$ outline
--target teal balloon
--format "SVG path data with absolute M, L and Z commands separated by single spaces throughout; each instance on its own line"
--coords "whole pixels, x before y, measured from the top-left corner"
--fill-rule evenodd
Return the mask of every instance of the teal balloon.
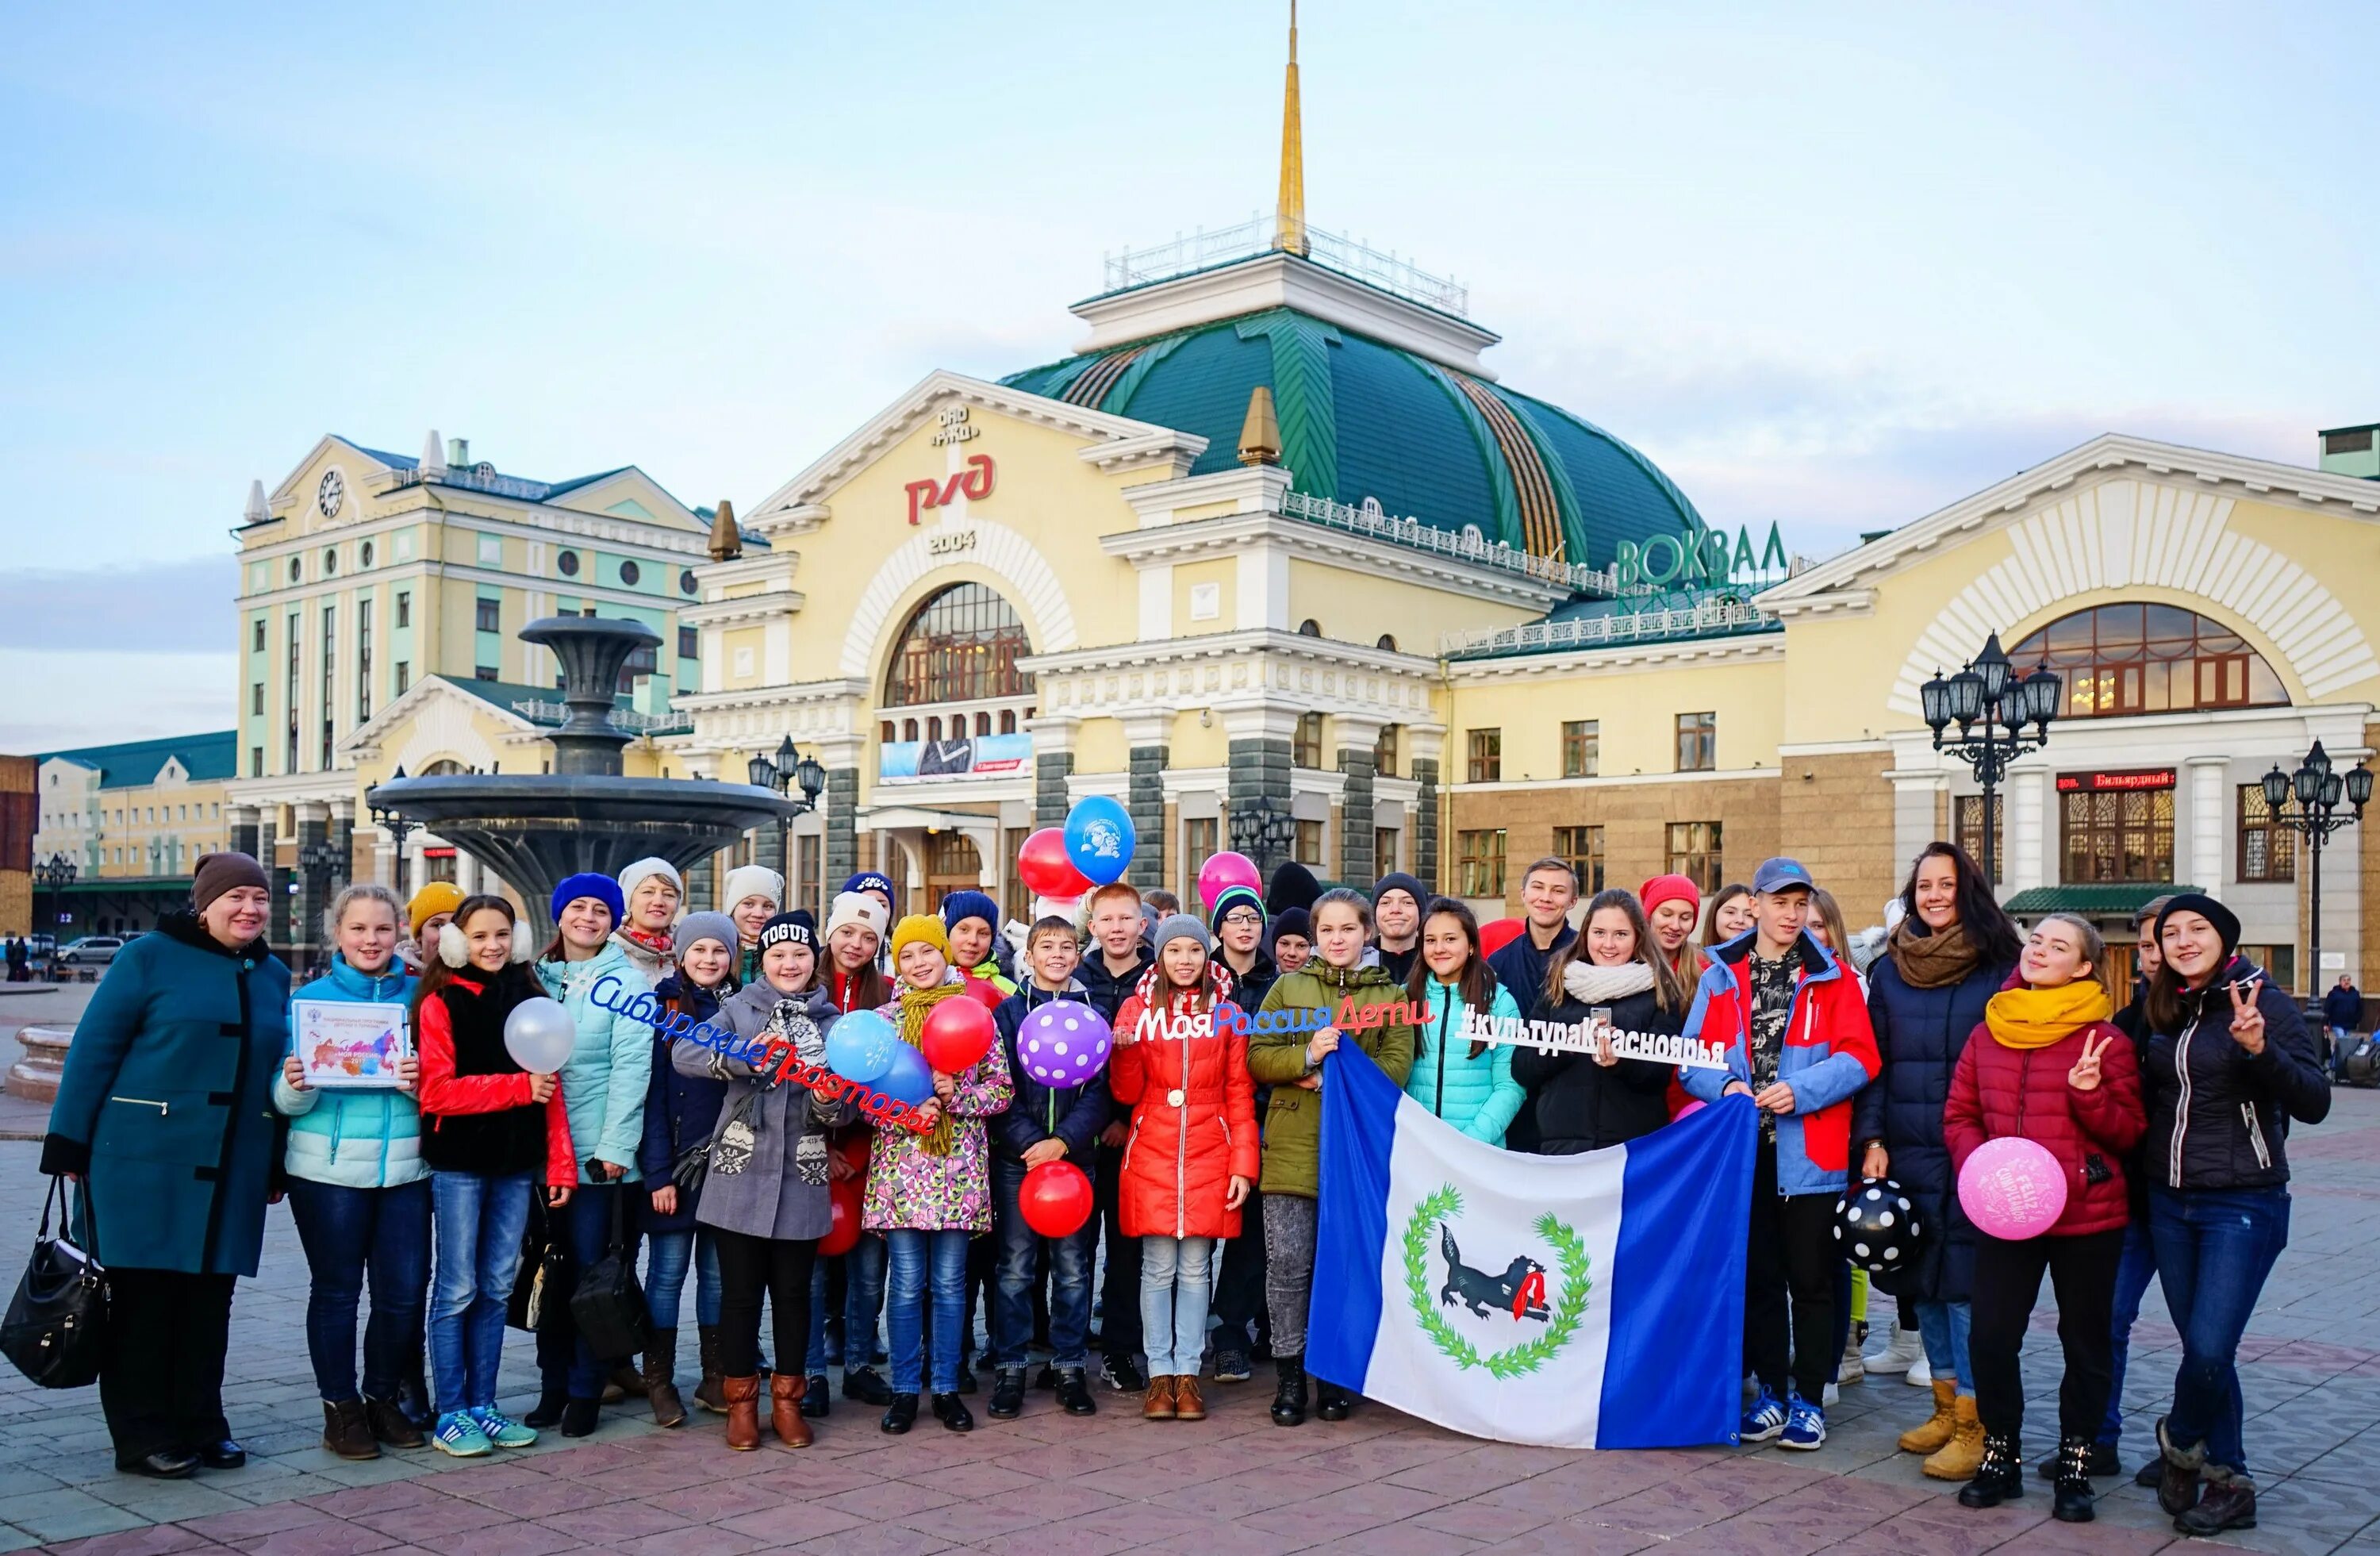
M 1067 854 L 1078 871 L 1096 885 L 1107 885 L 1121 879 L 1132 859 L 1136 844 L 1135 830 L 1123 804 L 1109 796 L 1089 796 L 1076 802 L 1066 818 L 1062 833 Z
M 934 1095 L 931 1071 L 922 1053 L 896 1037 L 894 1052 L 887 1071 L 871 1083 L 880 1094 L 913 1107 L 918 1107 Z
M 828 1030 L 825 1052 L 828 1068 L 844 1078 L 865 1085 L 873 1085 L 887 1074 L 902 1052 L 916 1053 L 901 1039 L 890 1021 L 874 1011 L 856 1011 L 838 1018 Z

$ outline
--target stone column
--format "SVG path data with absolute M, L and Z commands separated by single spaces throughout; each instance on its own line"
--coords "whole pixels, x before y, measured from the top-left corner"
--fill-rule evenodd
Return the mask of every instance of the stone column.
M 1135 851 L 1125 877 L 1129 883 L 1144 891 L 1165 886 L 1168 845 L 1162 778 L 1168 764 L 1169 748 L 1165 742 L 1172 723 L 1171 714 L 1136 716 L 1124 720 L 1128 745 L 1128 772 L 1127 809 L 1136 835 Z
M 713 910 L 716 892 L 714 856 L 708 856 L 684 871 L 686 890 L 686 907 L 688 912 Z
M 1342 715 L 1332 719 L 1337 746 L 1337 767 L 1345 779 L 1341 799 L 1340 880 L 1357 884 L 1375 881 L 1383 867 L 1376 856 L 1374 780 L 1376 776 L 1379 722 Z
M 289 901 L 287 891 L 289 872 L 278 867 L 276 860 L 278 845 L 276 811 L 268 807 L 261 816 L 256 833 L 256 856 L 267 877 L 270 900 L 266 932 L 269 943 L 283 948 L 291 945 Z
M 2181 877 L 2183 882 L 2204 892 L 2221 893 L 2227 875 L 2225 864 L 2231 832 L 2224 823 L 2229 798 L 2227 793 L 2229 758 L 2222 754 L 2188 757 L 2182 764 L 2189 778 L 2185 795 L 2178 797 L 2177 812 L 2186 828 L 2188 873 Z M 2319 993 L 2328 986 L 2319 980 L 2305 986 Z M 2325 931 L 2333 920 L 2325 918 Z
M 1259 706 L 1227 711 L 1227 816 L 1253 814 L 1263 801 L 1285 816 L 1289 811 L 1292 794 L 1293 746 L 1297 710 Z M 1292 854 L 1286 844 L 1265 848 L 1227 835 L 1224 846 L 1247 852 L 1266 878 Z
M 298 889 L 291 897 L 293 918 L 287 943 L 303 962 L 319 951 L 321 917 L 328 899 L 323 890 L 328 884 L 327 877 L 319 877 L 306 868 L 304 862 L 308 848 L 329 840 L 329 812 L 326 804 L 310 800 L 296 806 L 297 832 L 297 867 L 293 874 Z
M 259 852 L 260 815 L 258 808 L 251 806 L 232 806 L 230 809 L 227 846 L 230 851 L 248 854 L 262 862 Z
M 2004 825 L 1997 841 L 2001 856 L 2000 881 L 2002 897 L 2046 884 L 2045 866 L 2050 845 L 2049 815 L 2050 771 L 2045 766 L 2022 766 L 2010 772 L 2001 794 Z
M 353 862 L 355 839 L 354 803 L 351 799 L 331 802 L 329 839 L 338 851 L 338 859 L 330 889 L 333 897 L 354 879 Z
M 1412 850 L 1414 872 L 1431 893 L 1440 891 L 1439 818 L 1439 761 L 1435 759 L 1415 758 L 1412 763 L 1413 775 L 1417 784 Z
M 1076 725 L 1075 720 L 1045 714 L 1029 721 L 1034 743 L 1036 784 L 1034 830 L 1062 825 L 1071 804 L 1068 781 L 1074 770 L 1075 760 L 1072 748 Z
M 856 816 L 859 773 L 856 765 L 829 768 L 820 804 L 824 821 L 824 867 L 826 890 L 830 897 L 841 883 L 857 869 Z

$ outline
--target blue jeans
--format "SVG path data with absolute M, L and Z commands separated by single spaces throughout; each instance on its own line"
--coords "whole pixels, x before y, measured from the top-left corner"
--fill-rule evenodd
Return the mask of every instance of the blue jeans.
M 2143 1215 L 2127 1223 L 2115 1284 L 2112 1320 L 2112 1380 L 2107 1414 L 2095 1439 L 2099 1445 L 2112 1451 L 2119 1446 L 2123 1416 L 2121 1390 L 2128 1361 L 2130 1331 L 2137 1319 L 2141 1301 L 2157 1268 L 2150 1221 Z
M 2265 1280 L 2288 1239 L 2290 1202 L 2286 1188 L 2232 1191 L 2178 1191 L 2152 1188 L 2151 1222 L 2156 1265 L 2169 1311 L 2184 1345 L 2166 1428 L 2168 1440 L 2184 1448 L 2204 1442 L 2208 1464 L 2246 1475 L 2240 1397 L 2235 1353 Z
M 1914 1303 L 1920 1331 L 1929 1368 L 1937 1379 L 1956 1378 L 1960 1394 L 1973 1396 L 1973 1391 L 1969 1349 L 1971 1309 L 1970 1303 L 1921 1300 Z
M 887 1275 L 887 1246 L 881 1234 L 865 1233 L 844 1257 L 846 1287 L 844 1317 L 844 1367 L 846 1371 L 873 1365 Z M 823 1374 L 828 1368 L 826 1340 L 828 1270 L 832 1259 L 821 1257 L 813 1264 L 808 1369 L 811 1374 Z
M 1061 1369 L 1087 1368 L 1087 1338 L 1091 1311 L 1091 1279 L 1099 1228 L 1097 1216 L 1089 1217 L 1075 1234 L 1062 1238 L 1042 1238 L 1026 1223 L 1018 1203 L 1026 1169 L 1022 1162 L 996 1156 L 992 1163 L 998 1263 L 992 1324 L 994 1366 L 1003 1368 L 1024 1368 L 1034 1331 L 1032 1293 L 1037 1252 L 1047 1245 L 1050 1287 L 1049 1323 L 1053 1366 Z
M 1143 1235 L 1140 1239 L 1140 1314 L 1149 1377 L 1195 1375 L 1199 1371 L 1209 1309 L 1215 1238 L 1201 1236 Z
M 604 1257 L 610 1244 L 615 1198 L 623 1192 L 617 1183 L 601 1185 L 578 1184 L 567 1207 L 548 1212 L 549 1236 L 563 1245 L 569 1258 L 571 1290 L 550 1292 L 540 1329 L 540 1362 L 544 1388 L 550 1391 L 560 1385 L 573 1400 L 600 1400 L 612 1358 L 597 1357 L 576 1328 L 567 1303 L 578 1276 Z
M 411 1369 L 423 1326 L 431 1259 L 431 1191 L 427 1178 L 388 1188 L 357 1188 L 294 1178 L 288 1183 L 288 1200 L 310 1271 L 306 1338 L 319 1392 L 327 1403 L 357 1400 L 356 1334 L 358 1307 L 368 1270 L 372 1307 L 364 1335 L 362 1392 L 376 1400 L 394 1400 Z
M 711 1228 L 702 1227 L 647 1234 L 649 1254 L 643 1291 L 651 1322 L 655 1328 L 678 1328 L 683 1287 L 691 1263 L 698 1283 L 698 1323 L 714 1327 L 720 1322 L 721 1283 L 717 1247 Z
M 903 1229 L 885 1232 L 889 1270 L 886 1303 L 892 1392 L 913 1394 L 921 1392 L 921 1373 L 929 1374 L 932 1393 L 955 1392 L 963 1331 L 967 1249 L 971 1234 L 964 1230 L 922 1231 Z M 932 1307 L 930 1367 L 922 1366 L 927 1295 L 930 1283 Z M 846 1355 L 854 1342 L 846 1334 Z
M 530 1173 L 496 1176 L 442 1171 L 431 1175 L 436 1246 L 435 1284 L 428 1332 L 440 1414 L 494 1404 L 508 1301 L 516 1282 L 534 1183 Z

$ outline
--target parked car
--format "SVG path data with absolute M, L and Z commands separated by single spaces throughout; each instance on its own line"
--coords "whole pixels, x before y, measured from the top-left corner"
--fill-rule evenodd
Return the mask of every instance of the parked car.
M 107 965 L 126 942 L 124 937 L 103 935 L 82 936 L 69 942 L 58 952 L 57 962 L 65 966 Z

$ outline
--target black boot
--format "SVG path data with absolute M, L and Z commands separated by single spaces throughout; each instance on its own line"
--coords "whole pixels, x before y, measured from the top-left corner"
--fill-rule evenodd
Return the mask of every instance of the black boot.
M 1961 1504 L 1973 1509 L 1988 1508 L 2023 1494 L 2023 1476 L 2018 1441 L 2011 1435 L 1985 1433 L 1983 1457 L 1975 1475 L 1957 1495 Z
M 864 1366 L 855 1368 L 846 1366 L 843 1376 L 842 1390 L 844 1398 L 867 1404 L 892 1404 L 895 1397 L 881 1377 L 870 1368 Z
M 915 1392 L 891 1395 L 889 1406 L 880 1423 L 880 1430 L 887 1434 L 897 1435 L 904 1434 L 910 1430 L 917 1415 L 918 1399 Z
M 1071 1416 L 1086 1416 L 1097 1414 L 1098 1408 L 1086 1377 L 1086 1368 L 1071 1368 L 1056 1372 L 1054 1387 L 1057 1400 L 1065 1413 Z
M 2228 1530 L 2255 1528 L 2257 1521 L 2254 1484 L 2244 1477 L 2223 1472 L 2221 1478 L 2215 1478 L 2212 1466 L 2203 1495 L 2195 1506 L 2174 1518 L 2174 1527 L 2182 1534 L 2196 1537 L 2211 1536 Z
M 1271 1419 L 1277 1426 L 1293 1427 L 1302 1424 L 1305 1418 L 1308 1399 L 1306 1377 L 1301 1356 L 1276 1356 L 1275 1361 L 1278 1381 L 1275 1398 L 1270 1407 Z
M 562 1421 L 568 1400 L 565 1388 L 542 1388 L 538 1403 L 522 1419 L 525 1425 L 540 1429 L 553 1427 Z
M 933 1394 L 931 1400 L 932 1412 L 949 1431 L 966 1432 L 973 1430 L 974 1419 L 961 1394 L 953 1392 Z
M 1349 1417 L 1354 1399 L 1351 1392 L 1339 1385 L 1317 1379 L 1315 1414 L 1318 1419 L 1327 1422 L 1343 1421 Z
M 2124 1473 L 2116 1449 L 2095 1441 L 2089 1446 L 2086 1468 L 2087 1477 L 2093 1479 L 2120 1477 Z M 2062 1448 L 2047 1454 L 2034 1465 L 2035 1473 L 2042 1480 L 2053 1481 L 2058 1477 L 2062 1459 Z M 2155 1465 L 2143 1466 L 2143 1476 L 2135 1482 L 2145 1488 L 2155 1488 L 2157 1477 Z
M 2070 1523 L 2091 1522 L 2095 1519 L 2094 1494 L 2090 1482 L 2092 1441 L 2084 1437 L 2068 1436 L 2061 1441 L 2058 1453 L 2059 1471 L 2055 1480 L 2053 1517 L 2059 1521 Z
M 601 1411 L 601 1400 L 570 1398 L 561 1413 L 561 1434 L 566 1438 L 580 1438 L 591 1435 L 598 1428 Z
M 1026 1390 L 1026 1371 L 1021 1368 L 997 1369 L 987 1413 L 996 1419 L 1012 1419 L 1021 1415 Z
M 800 1407 L 801 1415 L 811 1419 L 822 1418 L 829 1415 L 831 1406 L 828 1380 L 823 1374 L 810 1374 L 808 1379 Z

